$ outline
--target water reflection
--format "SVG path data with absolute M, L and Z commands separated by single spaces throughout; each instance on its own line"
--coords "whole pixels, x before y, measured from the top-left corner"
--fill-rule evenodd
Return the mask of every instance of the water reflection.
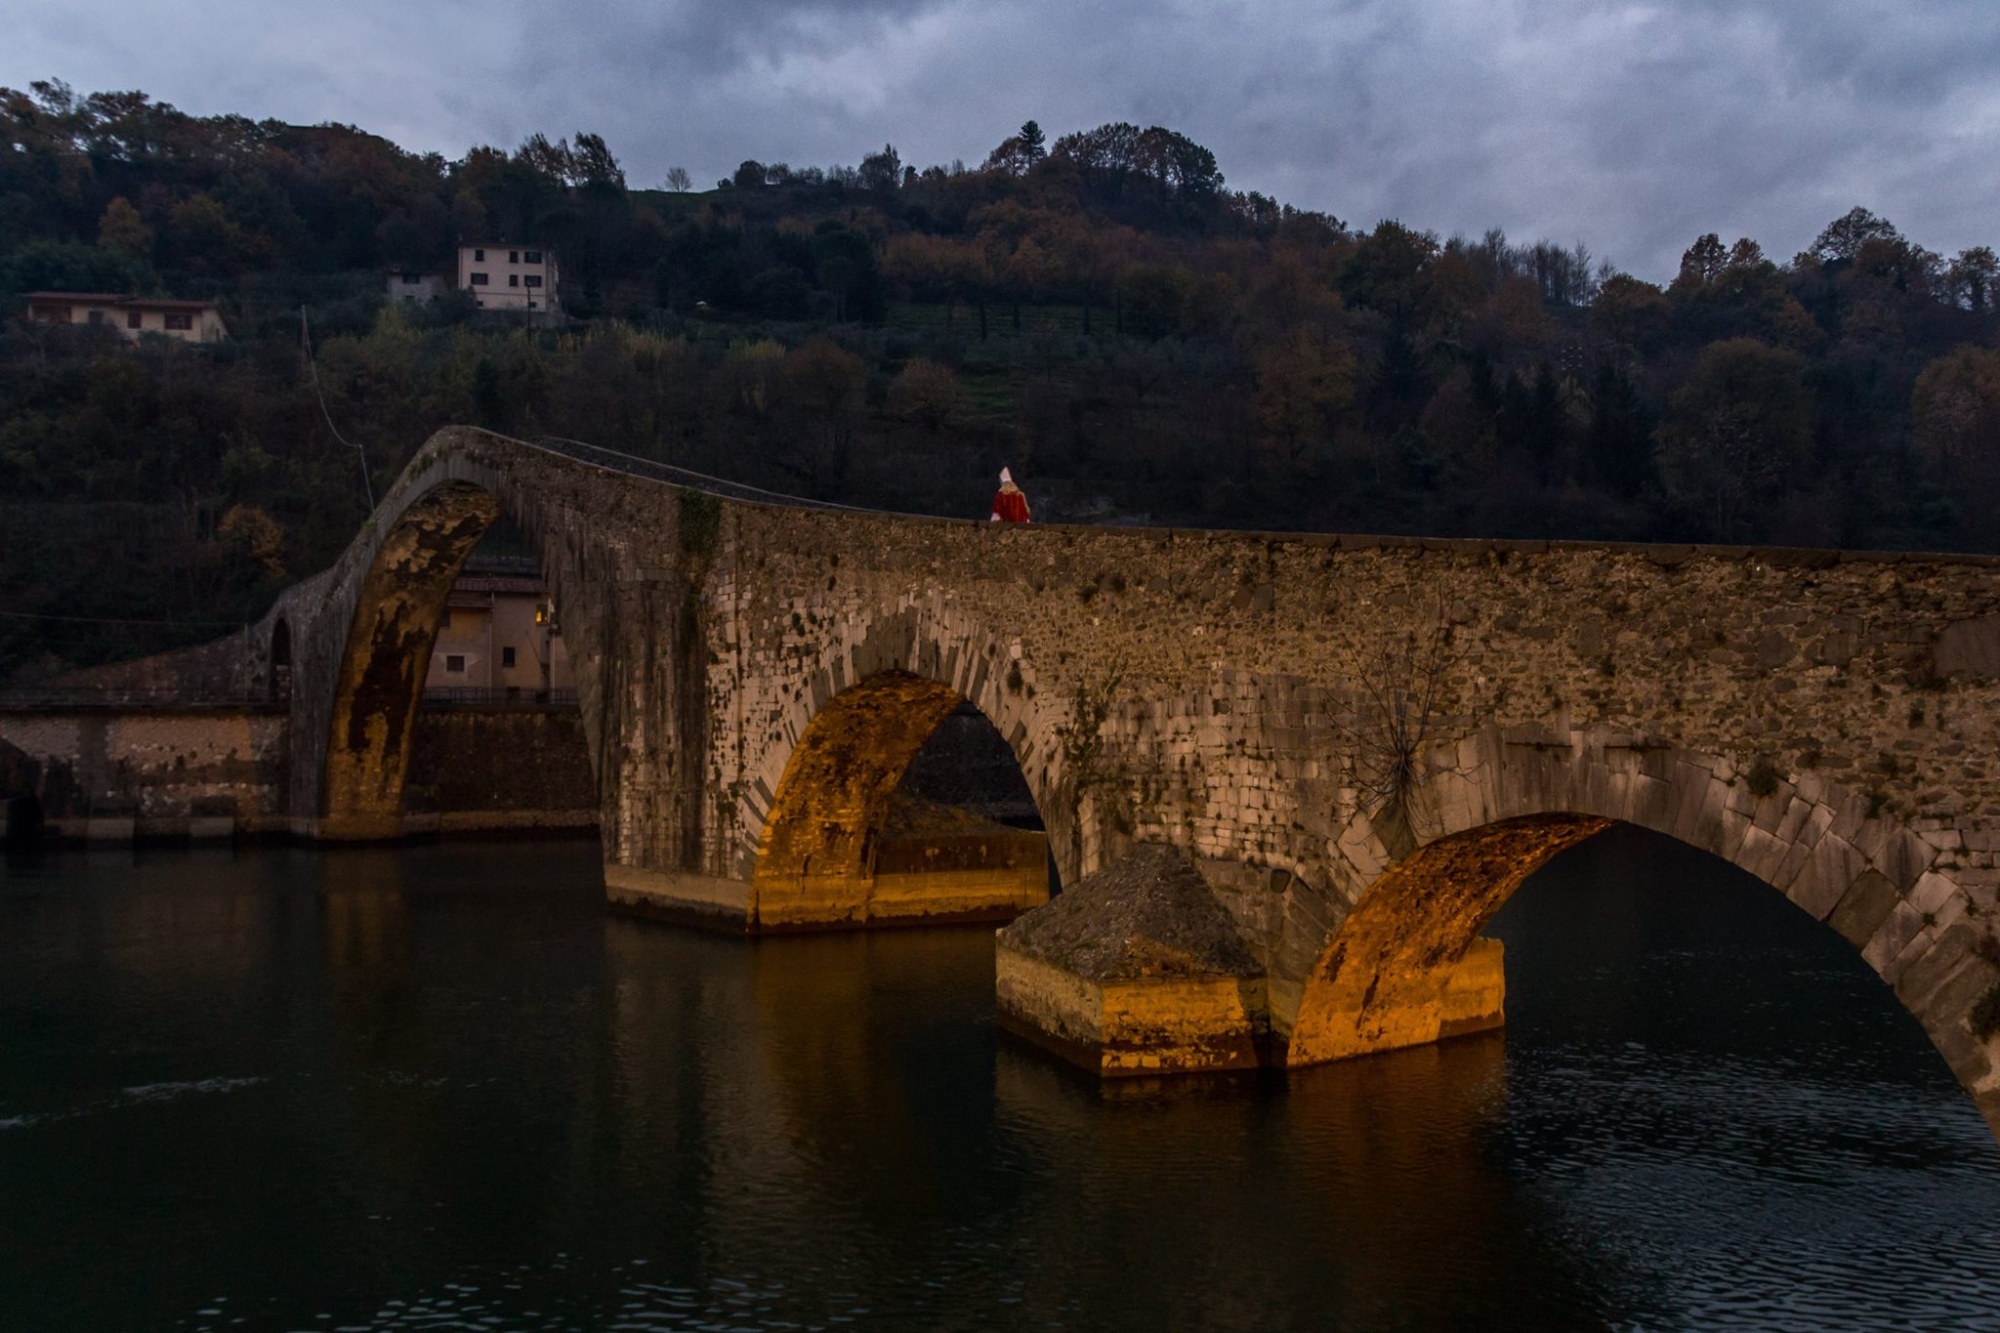
M 2000 1149 L 1888 993 L 1773 896 L 1638 846 L 1552 864 L 1503 917 L 1512 980 L 1508 1031 L 1313 1071 L 1107 1090 L 994 1031 L 990 933 L 979 929 L 744 941 L 604 917 L 590 845 L 167 854 L 9 864 L 0 892 L 0 1322 L 10 1327 L 437 1327 L 742 1327 L 1310 1329 L 1889 1324 L 1989 1326 L 2000 1316 Z

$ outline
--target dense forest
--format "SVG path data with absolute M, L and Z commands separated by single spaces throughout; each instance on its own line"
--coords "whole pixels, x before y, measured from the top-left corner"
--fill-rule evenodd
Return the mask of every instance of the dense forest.
M 1028 121 L 977 165 L 906 166 L 891 146 L 831 169 L 748 162 L 706 191 L 676 168 L 658 190 L 634 187 L 603 138 L 586 132 L 445 158 L 411 153 L 356 127 L 190 116 L 138 93 L 77 94 L 57 82 L 0 92 L 0 588 L 0 683 L 203 638 L 256 615 L 278 587 L 329 564 L 414 448 L 446 422 L 577 438 L 787 492 L 901 510 L 983 517 L 997 467 L 1010 464 L 1045 519 L 1291 529 L 2000 550 L 2000 373 L 1992 250 L 1939 256 L 1861 207 L 1832 222 L 1805 253 L 1779 260 L 1748 238 L 1696 237 L 1665 287 L 1595 264 L 1583 246 L 1436 235 L 1395 219 L 1362 227 L 1227 187 L 1213 154 L 1176 132 L 1117 123 L 1052 139 Z M 460 239 L 548 245 L 561 255 L 560 327 L 534 327 L 474 310 L 463 297 L 399 308 L 383 295 L 391 267 L 450 274 Z M 233 336 L 210 347 L 26 322 L 19 294 L 48 288 L 215 298 Z

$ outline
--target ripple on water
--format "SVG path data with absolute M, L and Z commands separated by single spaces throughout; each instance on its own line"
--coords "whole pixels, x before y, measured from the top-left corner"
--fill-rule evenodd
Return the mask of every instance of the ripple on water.
M 1604 875 L 1528 886 L 1559 911 L 1508 921 L 1508 1032 L 1293 1077 L 1226 1080 L 1112 1094 L 993 1032 L 991 934 L 938 932 L 747 943 L 604 918 L 594 849 L 453 845 L 321 858 L 292 852 L 69 864 L 39 897 L 11 900 L 0 940 L 0 1190 L 17 1225 L 0 1251 L 0 1327 L 682 1329 L 1168 1329 L 2000 1327 L 2000 1150 L 1879 982 L 1789 941 L 1796 912 L 1769 927 L 1729 885 L 1681 878 L 1651 897 Z

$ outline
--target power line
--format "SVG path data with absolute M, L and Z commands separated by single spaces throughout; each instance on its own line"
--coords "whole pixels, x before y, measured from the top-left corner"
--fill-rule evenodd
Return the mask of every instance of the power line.
M 310 370 L 312 384 L 325 421 L 334 438 L 344 446 L 355 449 L 359 461 L 370 513 L 376 508 L 365 453 L 360 446 L 351 444 L 342 437 L 330 416 L 317 373 L 316 361 L 311 346 L 306 305 L 301 305 L 302 344 Z
M 800 507 L 824 509 L 893 517 L 934 517 L 926 515 L 911 515 L 893 511 L 796 496 L 700 472 L 677 465 L 626 453 L 603 446 L 552 435 L 542 435 L 540 440 L 579 448 L 640 464 L 652 469 L 673 473 L 698 483 L 744 491 L 776 501 Z M 704 488 L 698 484 L 695 489 Z

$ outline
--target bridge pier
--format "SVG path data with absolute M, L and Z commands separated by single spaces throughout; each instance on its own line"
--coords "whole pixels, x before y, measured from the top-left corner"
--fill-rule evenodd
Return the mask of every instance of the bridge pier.
M 866 837 L 866 859 L 828 873 L 777 880 L 763 874 L 743 879 L 606 864 L 607 898 L 615 909 L 754 935 L 868 927 L 1007 921 L 1049 900 L 1048 841 L 1043 833 L 1008 827 L 966 812 L 897 796 L 891 800 L 885 820 Z

